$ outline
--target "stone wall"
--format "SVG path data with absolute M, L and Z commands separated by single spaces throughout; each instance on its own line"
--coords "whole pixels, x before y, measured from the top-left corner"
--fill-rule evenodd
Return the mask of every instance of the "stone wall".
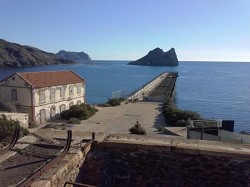
M 167 138 L 157 140 L 144 136 L 133 136 L 125 137 L 113 135 L 101 142 L 95 142 L 82 151 L 77 147 L 71 147 L 70 153 L 65 156 L 60 162 L 32 184 L 32 187 L 47 187 L 64 186 L 66 181 L 82 183 L 97 186 L 115 186 L 117 187 L 130 186 L 140 187 L 145 186 L 217 186 L 250 186 L 250 144 L 235 144 L 220 142 L 212 142 L 197 140 L 191 140 Z
M 64 186 L 65 182 L 69 181 L 72 182 L 76 181 L 77 177 L 78 176 L 80 172 L 80 168 L 81 168 L 84 161 L 85 161 L 85 157 L 90 150 L 91 148 L 91 144 L 88 146 L 83 150 L 78 149 L 72 150 L 60 161 L 52 168 L 47 172 L 44 174 L 36 181 L 30 186 L 33 187 L 60 187 Z
M 83 165 L 81 172 L 81 178 L 78 178 L 78 182 L 98 186 L 115 186 L 119 187 L 128 186 L 197 186 L 250 186 L 250 159 L 233 158 L 224 154 L 224 156 L 217 156 L 217 154 L 197 154 L 191 151 L 188 153 L 181 152 L 169 147 L 157 145 L 145 145 L 107 142 L 103 142 L 90 151 Z

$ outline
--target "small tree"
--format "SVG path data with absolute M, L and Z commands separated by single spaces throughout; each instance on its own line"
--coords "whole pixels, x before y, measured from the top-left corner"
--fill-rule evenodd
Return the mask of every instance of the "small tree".
M 139 124 L 138 120 L 135 125 L 131 128 L 128 130 L 133 134 L 146 135 L 146 131 L 145 130 L 141 125 L 142 124 Z

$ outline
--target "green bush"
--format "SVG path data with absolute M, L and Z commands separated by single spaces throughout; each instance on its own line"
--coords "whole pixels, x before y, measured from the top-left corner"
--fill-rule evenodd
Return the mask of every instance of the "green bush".
M 80 124 L 81 122 L 79 119 L 72 117 L 68 120 L 69 123 L 74 124 Z
M 2 115 L 0 118 L 0 142 L 1 142 L 5 145 L 9 144 L 13 138 L 15 131 L 15 129 L 16 127 L 20 129 L 19 136 L 20 139 L 22 137 L 29 134 L 29 131 L 26 129 L 20 126 L 20 125 L 19 121 L 9 120 L 7 120 L 5 115 Z
M 108 102 L 107 103 L 111 106 L 116 106 L 120 105 L 123 100 L 124 102 L 124 99 L 122 98 L 111 98 L 113 99 L 108 99 Z
M 183 110 L 176 108 L 172 100 L 168 100 L 165 104 L 164 102 L 163 111 L 163 112 L 165 119 L 166 123 L 170 126 L 184 126 L 187 124 L 182 122 L 184 121 L 182 120 L 186 120 L 185 121 L 189 118 L 193 120 L 196 120 L 201 119 L 200 115 L 198 113 L 186 110 Z
M 80 105 L 75 105 L 71 106 L 69 110 L 66 110 L 61 113 L 61 118 L 64 119 L 69 120 L 71 118 L 75 118 L 79 120 L 83 120 L 87 119 L 93 115 L 97 112 L 97 109 L 92 106 L 88 104 L 82 104 Z
M 135 125 L 131 128 L 128 130 L 133 134 L 146 135 L 146 131 L 145 130 L 138 122 L 138 120 Z

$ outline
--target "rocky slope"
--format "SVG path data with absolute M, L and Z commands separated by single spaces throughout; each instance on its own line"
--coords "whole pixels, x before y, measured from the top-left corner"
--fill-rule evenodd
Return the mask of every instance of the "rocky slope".
M 176 53 L 174 48 L 171 48 L 169 51 L 165 52 L 161 49 L 159 48 L 155 48 L 155 49 L 151 51 L 145 56 L 135 61 L 130 62 L 127 64 L 131 65 L 135 65 L 152 66 L 177 66 L 179 65 L 179 61 L 178 61 Z
M 91 59 L 88 54 L 87 54 L 83 52 L 71 52 L 62 50 L 60 51 L 55 55 L 58 57 L 58 58 L 71 60 L 76 62 L 83 63 L 89 63 L 87 64 L 91 63 L 92 65 L 93 61 L 92 63 Z
M 47 65 L 62 64 L 66 64 L 75 63 L 75 62 L 70 60 L 64 59 L 59 59 L 55 54 L 46 52 L 41 50 L 34 47 L 20 45 L 15 43 L 11 43 L 4 40 L 0 39 L 0 67 L 25 67 L 38 66 Z

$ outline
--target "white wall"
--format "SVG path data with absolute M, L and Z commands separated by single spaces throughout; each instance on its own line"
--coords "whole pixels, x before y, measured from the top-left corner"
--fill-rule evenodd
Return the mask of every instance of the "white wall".
M 40 124 L 41 120 L 41 110 L 45 110 L 45 113 L 46 121 L 51 120 L 51 108 L 54 107 L 55 109 L 55 114 L 58 116 L 60 113 L 60 107 L 61 105 L 65 105 L 65 110 L 68 110 L 69 108 L 70 103 L 74 102 L 73 103 L 75 106 L 80 100 L 80 104 L 85 102 L 85 84 L 81 83 L 76 83 L 78 84 L 72 84 L 59 86 L 49 87 L 34 90 L 34 97 L 35 115 L 35 119 L 36 123 Z M 41 90 L 44 90 L 45 95 L 45 99 L 44 101 L 40 101 L 40 94 Z M 50 90 L 55 88 L 55 99 L 51 100 L 51 94 Z M 61 87 L 65 87 L 65 96 L 61 97 L 60 93 Z M 77 92 L 77 85 L 81 85 L 81 92 L 79 95 Z M 70 86 L 73 86 L 73 93 L 72 95 L 68 94 L 70 93 Z
M 250 143 L 250 135 L 247 135 L 236 133 L 223 130 L 219 130 L 218 135 L 219 136 L 221 137 L 221 140 L 226 140 L 231 139 L 239 142 L 246 143 Z
M 22 79 L 17 75 L 15 74 L 4 81 L 0 82 L 0 89 L 1 91 L 0 102 L 4 104 L 5 103 L 10 102 L 17 105 L 27 106 L 31 106 L 31 87 Z M 11 89 L 16 89 L 17 91 L 17 101 L 13 100 L 12 99 Z
M 29 115 L 25 113 L 5 113 L 1 112 L 0 114 L 0 118 L 2 118 L 2 114 L 5 115 L 8 120 L 11 120 L 9 119 L 13 120 L 18 121 L 20 122 L 20 126 L 26 128 L 28 128 L 29 124 Z
M 84 97 L 85 95 L 85 84 L 81 83 L 80 83 L 77 84 L 72 84 L 59 86 L 48 87 L 37 89 L 34 90 L 34 106 L 36 107 L 45 105 L 50 104 L 54 104 L 58 102 L 64 101 L 68 101 L 77 98 Z M 53 100 L 50 99 L 50 91 L 51 89 L 55 89 L 55 99 Z M 44 101 L 40 101 L 40 93 L 43 89 L 45 92 L 45 99 Z M 65 87 L 65 96 L 63 97 L 60 96 L 60 93 L 61 87 Z M 79 84 L 80 86 L 81 84 L 81 94 L 77 94 L 77 85 Z M 73 87 L 73 95 L 70 96 L 69 93 L 69 87 L 72 85 Z

